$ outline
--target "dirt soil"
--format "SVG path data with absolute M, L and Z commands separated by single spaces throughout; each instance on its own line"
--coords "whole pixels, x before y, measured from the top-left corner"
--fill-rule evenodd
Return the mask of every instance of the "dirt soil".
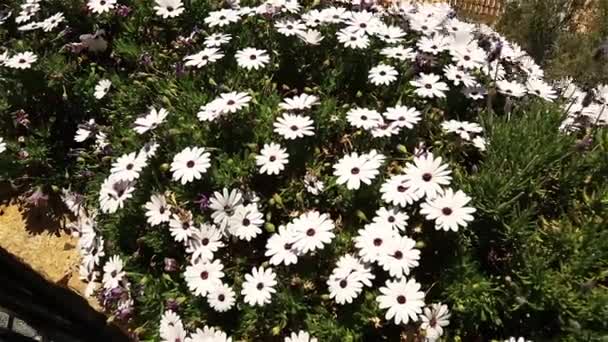
M 72 236 L 61 229 L 61 223 L 47 219 L 44 215 L 28 212 L 13 204 L 0 204 L 0 246 L 36 271 L 49 281 L 70 289 L 83 297 L 86 286 L 79 278 L 78 266 L 80 258 L 77 248 L 77 238 Z M 94 298 L 86 298 L 90 305 L 99 311 L 100 307 Z

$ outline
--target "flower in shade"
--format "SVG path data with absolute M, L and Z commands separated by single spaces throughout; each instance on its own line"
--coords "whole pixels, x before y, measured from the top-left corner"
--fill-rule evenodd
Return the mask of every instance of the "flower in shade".
M 216 33 L 214 33 L 206 37 L 204 41 L 204 45 L 207 47 L 218 47 L 225 44 L 229 43 L 232 38 L 230 34 Z
M 276 292 L 275 287 L 277 283 L 275 274 L 272 269 L 265 269 L 263 266 L 258 268 L 254 267 L 251 274 L 246 274 L 241 293 L 244 297 L 244 302 L 252 306 L 262 306 L 271 302 L 271 295 Z
M 434 220 L 436 229 L 448 231 L 457 231 L 460 226 L 465 227 L 475 218 L 471 215 L 477 210 L 475 208 L 466 206 L 472 199 L 459 189 L 455 194 L 452 189 L 446 189 L 443 193 L 433 199 L 427 199 L 426 203 L 422 203 L 420 213 L 425 216 L 427 220 Z
M 96 99 L 100 99 L 104 97 L 107 93 L 112 84 L 110 80 L 105 79 L 101 79 L 95 87 L 94 92 L 94 96 Z
M 421 314 L 425 296 L 424 292 L 420 291 L 421 285 L 414 280 L 403 277 L 399 280 L 387 280 L 385 286 L 380 288 L 381 295 L 377 296 L 377 301 L 381 309 L 388 309 L 385 316 L 387 320 L 394 319 L 395 324 L 406 324 L 412 321 L 414 322 L 419 320 L 419 314 Z
M 224 247 L 224 243 L 221 240 L 221 232 L 214 225 L 202 223 L 198 228 L 191 228 L 191 234 L 188 239 L 186 252 L 190 254 L 192 262 L 207 262 L 212 260 L 215 252 L 219 251 L 219 248 Z
M 181 181 L 181 184 L 185 184 L 191 182 L 195 179 L 200 179 L 202 174 L 205 173 L 210 166 L 210 153 L 206 152 L 204 148 L 196 147 L 187 147 L 175 156 L 171 165 L 171 170 L 173 173 L 173 179 L 177 181 Z
M 256 163 L 260 168 L 259 172 L 263 174 L 273 175 L 274 174 L 279 174 L 283 170 L 288 162 L 289 155 L 286 151 L 286 149 L 275 143 L 271 143 L 269 144 L 265 144 L 263 149 L 260 151 L 260 155 L 256 156 Z
M 252 203 L 245 206 L 241 206 L 235 210 L 235 214 L 231 216 L 229 223 L 229 232 L 242 240 L 250 241 L 262 232 L 260 226 L 264 223 L 263 214 L 258 209 L 256 203 Z
M 376 211 L 376 215 L 373 220 L 375 222 L 382 225 L 388 226 L 395 230 L 404 231 L 406 227 L 407 221 L 409 217 L 406 212 L 401 211 L 397 208 L 389 208 L 381 207 Z
M 209 292 L 214 290 L 217 286 L 222 284 L 221 279 L 225 275 L 222 271 L 224 267 L 218 259 L 211 262 L 201 262 L 188 266 L 184 274 L 187 285 L 192 293 L 199 296 L 206 296 Z
M 396 234 L 391 227 L 375 223 L 366 224 L 364 228 L 358 231 L 358 236 L 355 237 L 355 247 L 359 249 L 359 254 L 362 260 L 366 262 L 376 262 L 385 257 L 385 256 L 389 251 L 388 247 L 391 241 L 395 238 Z
M 363 289 L 363 284 L 359 280 L 356 274 L 352 273 L 344 275 L 338 275 L 334 273 L 329 278 L 327 282 L 328 287 L 330 294 L 329 296 L 336 301 L 336 303 L 343 305 L 347 303 L 352 303 L 354 299 L 359 296 Z
M 429 307 L 425 307 L 423 313 L 420 317 L 422 322 L 419 328 L 424 331 L 426 339 L 430 341 L 435 341 L 439 339 L 443 334 L 443 327 L 448 326 L 449 324 L 450 313 L 447 305 L 439 303 L 432 303 Z
M 185 339 L 185 342 L 232 342 L 232 338 L 228 337 L 225 332 L 221 331 L 222 330 L 217 330 L 213 327 L 204 326 L 203 329 L 197 328 L 195 332 Z M 175 341 L 177 342 L 182 342 L 181 341 Z
M 11 57 L 6 61 L 4 63 L 5 66 L 10 68 L 17 69 L 29 69 L 33 63 L 35 63 L 39 58 L 33 53 L 29 51 L 25 51 L 27 52 L 19 53 Z
M 222 27 L 234 23 L 238 22 L 240 20 L 240 16 L 238 11 L 233 9 L 221 9 L 221 10 L 209 12 L 208 16 L 203 20 L 207 25 L 211 27 L 217 27 L 215 26 Z

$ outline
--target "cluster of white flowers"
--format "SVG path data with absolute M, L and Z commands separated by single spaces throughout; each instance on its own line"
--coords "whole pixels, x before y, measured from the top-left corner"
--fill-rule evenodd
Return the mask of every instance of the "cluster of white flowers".
M 558 82 L 557 85 L 561 92 L 562 97 L 567 100 L 564 105 L 567 115 L 560 128 L 565 132 L 575 132 L 586 126 L 604 126 L 608 125 L 608 85 L 600 85 L 593 89 L 587 92 L 584 91 L 574 83 L 572 79 L 563 79 Z
M 64 15 L 60 11 L 41 21 L 30 21 L 34 16 L 40 12 L 41 8 L 41 0 L 26 0 L 25 3 L 20 5 L 21 10 L 15 18 L 15 22 L 20 25 L 17 30 L 24 31 L 30 31 L 40 29 L 46 32 L 50 32 L 59 26 L 65 19 Z
M 453 90 L 475 101 L 484 99 L 491 88 L 509 98 L 538 97 L 551 102 L 557 98 L 555 90 L 544 81 L 542 70 L 518 47 L 487 27 L 471 25 L 452 17 L 450 7 L 444 4 L 414 4 L 406 1 L 392 7 L 354 10 L 334 6 L 311 10 L 298 16 L 302 6 L 295 0 L 269 0 L 256 7 L 236 6 L 209 13 L 204 22 L 211 31 L 234 25 L 245 17 L 258 16 L 264 18 L 289 14 L 288 18 L 274 21 L 274 29 L 280 34 L 317 46 L 326 40 L 324 27 L 335 27 L 339 48 L 361 50 L 380 45 L 378 53 L 383 59 L 369 70 L 368 81 L 381 88 L 403 80 L 413 87 L 412 96 L 420 103 L 443 100 Z M 456 231 L 473 220 L 474 208 L 469 206 L 471 198 L 462 191 L 451 189 L 452 171 L 447 163 L 428 149 L 416 150 L 411 160 L 397 167 L 380 151 L 370 147 L 362 151 L 349 151 L 335 157 L 332 174 L 308 170 L 303 182 L 307 193 L 316 196 L 327 190 L 320 177 L 331 179 L 330 187 L 340 187 L 340 191 L 357 191 L 380 178 L 379 197 L 384 203 L 372 220 L 359 230 L 353 240 L 353 252 L 340 257 L 326 283 L 330 297 L 339 305 L 351 303 L 368 287 L 372 288 L 376 270 L 389 276 L 376 299 L 381 309 L 386 309 L 386 319 L 399 324 L 422 321 L 420 328 L 428 340 L 438 340 L 450 318 L 448 307 L 441 303 L 426 305 L 422 287 L 409 273 L 420 264 L 420 246 L 407 233 L 409 210 L 433 222 L 437 230 Z M 267 305 L 281 285 L 279 275 L 267 264 L 252 266 L 239 292 L 224 280 L 224 265 L 217 252 L 234 240 L 250 242 L 263 234 L 263 226 L 269 218 L 263 211 L 265 205 L 236 188 L 213 192 L 209 205 L 211 222 L 203 223 L 174 198 L 173 193 L 155 190 L 144 207 L 147 223 L 152 226 L 166 226 L 175 242 L 182 245 L 190 261 L 183 274 L 189 290 L 196 296 L 204 297 L 215 311 L 226 312 L 236 305 L 237 292 L 250 307 Z M 321 131 L 312 108 L 324 102 L 323 93 L 307 89 L 297 95 L 283 98 L 273 122 L 273 131 L 282 142 L 266 141 L 254 157 L 260 173 L 276 177 L 289 166 L 290 148 Z M 139 151 L 127 153 L 114 159 L 108 176 L 101 186 L 98 196 L 100 211 L 105 214 L 116 213 L 134 193 L 136 184 L 158 147 L 154 132 L 169 125 L 170 113 L 163 108 L 153 108 L 135 120 L 133 130 L 148 141 Z M 331 244 L 338 230 L 341 221 L 313 208 L 308 208 L 291 215 L 291 222 L 283 222 L 266 241 L 265 256 L 273 267 L 295 265 L 304 254 L 313 257 Z M 424 118 L 424 112 L 399 100 L 378 107 L 347 104 L 345 121 L 359 134 L 386 140 L 418 125 Z M 202 179 L 212 167 L 213 148 L 189 145 L 173 156 L 170 166 L 171 178 L 183 186 Z M 83 278 L 92 283 L 96 282 L 103 252 L 103 238 L 96 233 L 95 215 L 78 212 L 75 228 L 80 237 L 80 249 L 83 256 Z M 257 104 L 255 92 L 226 91 L 200 107 L 196 117 L 204 123 L 213 122 Z M 189 334 L 178 316 L 170 310 L 162 316 L 160 334 L 164 341 L 232 341 L 222 332 L 206 326 Z M 203 51 L 180 58 L 186 66 L 195 69 L 209 68 L 227 55 L 223 47 L 233 42 L 232 35 L 214 31 L 205 37 Z M 568 121 L 573 123 L 582 115 L 605 124 L 604 106 L 608 105 L 608 86 L 597 90 L 601 102 L 586 104 L 582 91 L 568 85 L 564 95 L 571 100 Z M 250 46 L 231 46 L 237 66 L 244 72 L 260 73 L 276 64 L 279 57 L 271 51 Z M 440 125 L 446 134 L 453 134 L 483 152 L 486 148 L 482 127 L 475 122 L 447 120 Z M 103 266 L 102 286 L 107 290 L 129 287 L 122 259 L 113 255 Z M 446 57 L 449 62 L 438 73 L 416 72 L 408 77 L 401 67 L 429 56 Z M 107 146 L 107 137 L 91 119 L 79 126 L 75 139 L 79 143 L 95 136 L 97 149 Z M 154 11 L 164 19 L 178 16 L 186 10 L 181 0 L 155 0 Z M 0 63 L 8 67 L 25 69 L 37 60 L 32 51 L 10 57 L 5 53 Z M 116 0 L 89 0 L 87 6 L 92 13 L 107 14 L 117 6 Z M 408 39 L 402 25 L 384 23 L 389 15 L 400 18 L 420 37 L 413 45 Z M 100 101 L 108 94 L 112 82 L 103 78 L 95 87 L 93 96 Z M 498 59 L 490 60 L 490 50 L 481 47 L 479 35 L 490 36 L 491 50 L 500 51 Z M 284 341 L 317 341 L 301 330 Z M 39 3 L 30 1 L 21 16 L 29 15 L 25 22 L 38 11 Z M 64 20 L 59 13 L 42 28 L 48 32 Z M 514 75 L 508 74 L 501 62 L 513 64 Z M 75 202 L 72 195 L 65 194 L 66 202 Z M 0 137 L 0 152 L 5 148 Z

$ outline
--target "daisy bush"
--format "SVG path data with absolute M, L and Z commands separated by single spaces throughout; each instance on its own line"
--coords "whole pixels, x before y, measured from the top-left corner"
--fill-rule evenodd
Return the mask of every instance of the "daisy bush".
M 148 341 L 349 341 L 475 339 L 553 338 L 606 331 L 606 231 L 606 137 L 608 87 L 585 92 L 570 79 L 555 83 L 544 79 L 543 70 L 522 50 L 489 27 L 460 21 L 448 4 L 418 4 L 403 2 L 389 6 L 359 3 L 270 0 L 265 2 L 156 0 L 143 2 L 104 0 L 72 1 L 8 1 L 12 12 L 1 25 L 0 75 L 2 123 L 0 150 L 6 180 L 38 189 L 27 198 L 32 202 L 48 193 L 60 197 L 73 217 L 69 227 L 79 240 L 81 278 L 88 284 L 86 295 L 96 297 L 110 315 L 129 329 L 133 338 Z

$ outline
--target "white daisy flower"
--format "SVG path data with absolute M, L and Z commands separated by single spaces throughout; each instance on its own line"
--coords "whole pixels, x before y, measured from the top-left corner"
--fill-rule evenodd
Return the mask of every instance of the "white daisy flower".
M 206 37 L 204 41 L 204 45 L 209 48 L 215 47 L 219 47 L 230 42 L 232 38 L 233 37 L 229 34 L 218 33 L 214 33 Z
M 554 88 L 543 80 L 536 78 L 529 78 L 526 85 L 528 93 L 539 97 L 547 101 L 552 102 L 557 98 L 557 94 Z
M 133 182 L 117 181 L 111 177 L 108 177 L 101 186 L 99 197 L 100 207 L 102 212 L 111 214 L 116 212 L 116 211 L 124 206 L 124 202 L 131 197 L 134 190 L 135 190 Z
M 61 22 L 65 21 L 65 17 L 64 17 L 63 13 L 57 13 L 52 16 L 46 19 L 40 23 L 41 28 L 46 32 L 49 32 L 56 28 Z
M 325 244 L 329 244 L 335 236 L 333 230 L 335 227 L 333 220 L 326 214 L 322 214 L 317 211 L 310 211 L 301 215 L 288 225 L 288 229 L 292 232 L 291 240 L 294 249 L 303 254 L 317 250 L 323 249 Z
M 302 115 L 293 114 L 285 113 L 282 117 L 278 118 L 274 125 L 274 132 L 279 134 L 285 138 L 285 139 L 292 140 L 306 136 L 310 136 L 314 135 L 313 121 L 310 117 Z
M 298 253 L 293 247 L 294 234 L 293 229 L 293 225 L 288 225 L 288 227 L 282 225 L 278 227 L 278 232 L 272 235 L 267 242 L 265 256 L 270 257 L 269 263 L 276 266 L 283 264 L 287 266 L 291 264 L 296 264 L 298 260 Z
M 306 26 L 311 27 L 317 27 L 322 24 L 325 20 L 325 14 L 321 11 L 314 9 L 312 9 L 307 12 L 302 14 L 301 18 L 305 22 Z
M 209 304 L 215 311 L 220 312 L 225 312 L 229 310 L 233 307 L 235 303 L 235 299 L 236 295 L 232 288 L 228 284 L 221 283 L 210 290 L 207 295 L 207 299 Z
M 221 114 L 228 113 L 235 113 L 240 110 L 248 106 L 252 98 L 248 93 L 242 92 L 230 92 L 226 93 L 223 93 L 216 99 L 212 102 L 215 102 L 214 106 Z
M 447 36 L 439 35 L 438 34 L 431 37 L 421 37 L 419 41 L 417 42 L 417 46 L 419 50 L 433 55 L 437 55 L 442 52 L 447 50 L 449 45 L 450 41 Z
M 392 122 L 388 123 L 382 123 L 382 124 L 378 126 L 373 128 L 371 131 L 372 136 L 376 138 L 381 137 L 389 137 L 393 135 L 397 135 L 400 131 L 401 127 Z
M 185 342 L 232 342 L 232 338 L 228 337 L 226 333 L 223 332 L 212 327 L 204 326 L 203 329 L 197 328 L 195 332 L 185 339 Z M 181 342 L 181 340 L 177 340 L 174 342 Z
M 379 52 L 384 56 L 402 61 L 415 61 L 417 53 L 411 48 L 407 48 L 401 45 L 396 46 L 386 47 Z
M 179 153 L 175 155 L 170 169 L 173 173 L 173 179 L 181 182 L 182 185 L 191 182 L 195 179 L 200 179 L 202 174 L 205 173 L 210 166 L 210 152 L 205 152 L 205 148 L 195 147 L 187 147 Z
M 337 184 L 346 184 L 347 189 L 352 190 L 359 190 L 361 183 L 370 185 L 372 180 L 379 174 L 378 168 L 379 166 L 376 162 L 370 161 L 368 155 L 363 155 L 359 156 L 356 152 L 350 154 L 343 157 L 333 166 L 334 170 L 334 176 L 338 177 L 336 181 Z
M 458 67 L 454 65 L 446 65 L 443 70 L 446 78 L 451 81 L 455 85 L 457 86 L 461 84 L 466 87 L 471 87 L 476 86 L 477 82 L 474 77 L 462 70 Z
M 244 302 L 252 306 L 262 306 L 271 302 L 271 295 L 276 292 L 275 287 L 277 283 L 275 274 L 272 269 L 265 269 L 263 266 L 258 268 L 254 267 L 251 274 L 246 274 L 241 293 L 244 297 Z
M 509 96 L 517 98 L 522 97 L 526 94 L 526 88 L 520 83 L 516 81 L 500 80 L 496 82 L 496 84 L 499 93 Z
M 183 330 L 183 323 L 180 317 L 174 312 L 170 310 L 166 310 L 161 317 L 160 326 L 159 330 L 161 338 L 165 340 L 169 340 L 170 330 L 177 328 Z
M 471 140 L 474 146 L 478 149 L 483 152 L 486 151 L 487 142 L 486 141 L 483 137 L 479 136 L 477 136 Z
M 219 225 L 220 229 L 224 231 L 228 225 L 231 218 L 237 208 L 242 205 L 243 197 L 241 192 L 236 189 L 229 190 L 224 188 L 221 193 L 216 191 L 210 199 L 209 208 L 213 210 L 211 217 L 215 223 Z
M 349 17 L 349 11 L 346 10 L 346 8 L 333 6 L 331 7 L 324 8 L 321 12 L 323 16 L 323 21 L 327 23 L 331 23 L 336 24 L 341 23 Z
M 222 58 L 225 55 L 217 48 L 206 48 L 201 51 L 193 55 L 186 56 L 184 59 L 185 63 L 185 66 L 190 66 L 200 68 L 208 64 L 213 63 Z
M 328 278 L 327 284 L 330 292 L 329 296 L 336 301 L 337 304 L 343 305 L 347 303 L 352 303 L 354 299 L 358 297 L 361 293 L 363 289 L 363 284 L 359 280 L 356 274 L 352 273 L 345 276 L 340 276 L 333 274 Z
M 372 287 L 372 280 L 376 278 L 371 271 L 371 267 L 367 264 L 364 264 L 360 259 L 353 256 L 349 254 L 346 254 L 339 259 L 332 273 L 338 277 L 344 278 L 349 275 L 353 275 L 355 280 L 360 282 L 364 285 L 368 287 Z
M 278 32 L 286 36 L 291 36 L 303 34 L 307 29 L 306 25 L 299 20 L 280 20 L 274 25 Z
M 127 154 L 125 154 L 120 157 L 112 164 L 111 173 L 111 177 L 116 181 L 131 181 L 135 180 L 139 178 L 139 174 L 146 165 L 146 160 L 134 152 Z
M 320 31 L 313 29 L 309 29 L 305 31 L 298 33 L 298 37 L 303 41 L 308 44 L 313 45 L 319 45 L 320 43 L 324 38 L 321 33 Z
M 378 27 L 381 23 L 380 19 L 375 16 L 375 14 L 366 10 L 360 11 L 351 11 L 345 22 L 347 26 L 347 30 L 358 33 L 363 34 L 373 35 L 376 31 Z
M 395 44 L 401 42 L 406 34 L 400 27 L 392 25 L 388 25 L 382 24 L 377 27 L 375 34 L 378 37 L 384 42 L 388 44 Z
M 381 207 L 376 211 L 376 215 L 372 221 L 381 225 L 387 226 L 394 230 L 405 231 L 409 217 L 406 213 L 401 211 L 397 208 L 391 208 Z
M 96 99 L 100 99 L 104 97 L 108 92 L 110 87 L 111 87 L 111 81 L 106 79 L 101 79 L 95 87 L 94 96 Z
M 440 77 L 438 75 L 421 73 L 418 79 L 409 83 L 417 88 L 414 92 L 419 96 L 425 98 L 433 98 L 435 97 L 442 98 L 446 97 L 445 92 L 449 90 L 448 85 L 444 82 L 440 81 Z
M 375 223 L 366 224 L 363 229 L 358 230 L 358 236 L 354 238 L 355 243 L 355 247 L 359 249 L 359 255 L 364 262 L 376 262 L 385 257 L 388 252 L 388 247 L 396 235 L 393 229 L 388 226 L 383 225 L 373 222 Z
M 25 51 L 27 52 L 19 53 L 11 57 L 6 61 L 4 63 L 5 66 L 10 68 L 17 69 L 27 69 L 31 68 L 31 65 L 37 61 L 38 57 L 33 53 L 29 51 Z
M 92 13 L 101 14 L 107 12 L 108 12 L 114 8 L 116 4 L 116 0 L 89 0 L 87 4 L 87 6 Z
M 220 9 L 222 10 L 214 11 L 210 12 L 204 21 L 208 26 L 213 27 L 217 27 L 215 26 L 222 27 L 234 23 L 238 22 L 240 20 L 240 16 L 239 11 L 232 9 Z
M 176 17 L 183 13 L 185 9 L 184 10 L 183 4 L 181 0 L 155 0 L 155 6 L 153 7 L 156 12 L 156 15 L 161 16 L 163 19 Z
M 274 174 L 279 174 L 283 170 L 288 162 L 289 155 L 286 151 L 286 149 L 275 143 L 271 143 L 269 144 L 265 144 L 263 149 L 260 151 L 260 155 L 256 156 L 256 163 L 260 168 L 259 172 L 263 174 L 273 175 Z
M 358 128 L 362 128 L 368 130 L 379 126 L 383 123 L 383 119 L 382 115 L 375 110 L 364 108 L 353 108 L 347 112 L 347 121 L 353 126 Z
M 396 126 L 411 129 L 421 120 L 421 114 L 416 108 L 398 105 L 396 106 L 387 108 L 386 111 L 383 115 L 387 120 L 391 120 Z
M 295 111 L 299 111 L 309 109 L 313 106 L 319 103 L 319 98 L 316 96 L 303 93 L 303 94 L 291 97 L 292 98 L 285 98 L 282 103 L 279 104 L 279 106 L 282 110 Z
M 368 47 L 370 43 L 369 38 L 364 34 L 357 31 L 350 31 L 346 29 L 341 29 L 337 34 L 338 41 L 348 48 L 357 49 L 363 49 Z
M 420 199 L 420 197 L 417 193 L 414 188 L 412 188 L 407 184 L 408 178 L 404 175 L 395 175 L 388 179 L 381 187 L 382 198 L 385 203 L 391 204 L 396 206 L 405 207 Z
M 422 203 L 420 213 L 425 216 L 427 220 L 435 220 L 435 225 L 437 230 L 451 231 L 458 231 L 459 226 L 465 227 L 475 218 L 471 215 L 477 210 L 474 208 L 466 206 L 472 199 L 460 190 L 454 193 L 452 189 L 447 189 L 435 199 L 427 199 L 426 203 Z
M 424 305 L 425 292 L 419 291 L 422 286 L 413 279 L 407 279 L 404 277 L 399 280 L 387 280 L 386 286 L 380 288 L 381 295 L 377 297 L 377 301 L 381 309 L 388 309 L 385 316 L 388 321 L 394 318 L 395 325 L 410 323 L 410 320 L 414 322 L 418 321 L 418 315 L 422 313 L 422 308 Z
M 213 225 L 202 223 L 198 229 L 193 227 L 190 229 L 192 233 L 188 238 L 186 252 L 191 255 L 191 259 L 193 263 L 202 262 L 208 262 L 213 260 L 214 254 L 219 248 L 224 247 L 224 244 L 221 240 L 221 231 Z
M 479 85 L 476 85 L 472 87 L 468 87 L 464 89 L 463 90 L 463 94 L 468 98 L 475 100 L 479 100 L 484 99 L 487 94 L 487 93 L 486 89 Z
M 317 338 L 312 337 L 309 333 L 301 330 L 298 333 L 292 332 L 290 336 L 291 337 L 285 337 L 284 342 L 318 342 Z
M 377 85 L 387 85 L 393 82 L 397 79 L 398 72 L 395 68 L 389 65 L 383 64 L 379 64 L 378 66 L 374 67 L 370 70 L 368 78 L 372 84 Z
M 479 124 L 471 122 L 465 121 L 450 120 L 448 121 L 441 122 L 441 126 L 444 131 L 451 133 L 455 133 L 463 139 L 467 141 L 471 141 L 473 135 L 480 133 L 484 130 Z
M 167 202 L 165 197 L 161 194 L 153 194 L 148 202 L 144 206 L 146 210 L 145 215 L 147 217 L 147 221 L 150 225 L 155 226 L 165 222 L 169 222 L 171 217 L 171 206 Z
M 125 277 L 126 273 L 123 269 L 124 268 L 124 264 L 122 260 L 118 255 L 114 255 L 104 264 L 103 271 L 104 272 L 102 281 L 104 288 L 110 290 L 119 287 L 120 283 Z
M 426 339 L 430 341 L 435 341 L 439 339 L 443 334 L 443 327 L 448 326 L 449 324 L 450 313 L 447 305 L 439 303 L 435 303 L 430 305 L 430 307 L 425 307 L 423 313 L 420 317 L 422 322 L 419 328 L 424 331 Z
M 155 108 L 151 108 L 150 112 L 143 117 L 138 118 L 134 123 L 135 126 L 134 130 L 139 134 L 143 134 L 148 131 L 154 129 L 160 125 L 168 115 L 168 111 L 163 108 L 156 110 Z
M 241 240 L 250 241 L 262 232 L 260 226 L 264 223 L 263 214 L 258 209 L 256 204 L 253 203 L 248 205 L 238 207 L 235 211 L 234 215 L 231 216 L 229 223 L 229 230 L 231 234 L 237 237 Z
M 253 48 L 245 48 L 237 51 L 235 56 L 237 60 L 238 65 L 248 70 L 252 69 L 256 70 L 264 66 L 270 62 L 270 58 L 265 50 L 261 50 Z
M 415 193 L 420 197 L 426 196 L 428 198 L 433 198 L 442 192 L 442 186 L 448 186 L 452 178 L 450 175 L 452 171 L 448 169 L 448 164 L 442 164 L 442 157 L 434 158 L 433 154 L 430 152 L 414 158 L 414 163 L 407 163 L 405 170 L 405 176 L 407 180 L 407 187 L 411 187 Z
M 411 269 L 419 265 L 420 251 L 415 248 L 416 241 L 406 236 L 401 237 L 396 235 L 393 240 L 389 241 L 386 247 L 386 253 L 379 258 L 378 263 L 385 271 L 389 272 L 391 277 L 398 278 L 409 275 Z
M 224 267 L 219 260 L 213 260 L 215 261 L 203 263 L 203 262 L 193 264 L 187 267 L 184 276 L 189 290 L 195 295 L 206 297 L 209 292 L 214 290 L 218 286 L 222 284 L 221 278 L 225 276 L 222 271 Z
M 487 55 L 485 51 L 477 46 L 467 45 L 467 46 L 454 49 L 451 50 L 452 59 L 456 64 L 458 66 L 468 70 L 479 68 L 483 66 L 487 63 Z
M 195 232 L 194 224 L 191 218 L 191 214 L 184 217 L 179 217 L 181 215 L 173 214 L 169 221 L 169 229 L 172 236 L 176 242 L 181 242 L 185 244 L 194 234 Z

